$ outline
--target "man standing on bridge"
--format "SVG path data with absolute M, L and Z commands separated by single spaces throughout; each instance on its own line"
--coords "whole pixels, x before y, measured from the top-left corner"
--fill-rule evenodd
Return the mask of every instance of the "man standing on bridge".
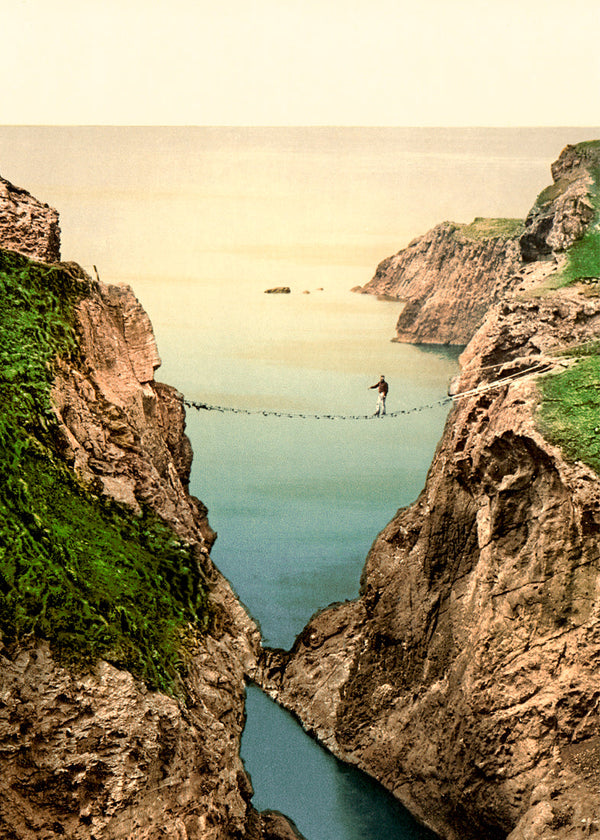
M 378 389 L 378 397 L 375 415 L 373 416 L 382 416 L 386 414 L 386 409 L 385 407 L 387 394 L 389 389 L 389 386 L 382 374 L 378 382 L 368 389 Z

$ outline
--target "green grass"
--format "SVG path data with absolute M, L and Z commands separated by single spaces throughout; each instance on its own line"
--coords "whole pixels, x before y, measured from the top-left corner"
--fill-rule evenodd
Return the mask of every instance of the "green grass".
M 595 208 L 595 215 L 586 230 L 582 238 L 575 242 L 567 252 L 567 263 L 562 273 L 567 284 L 590 278 L 600 278 L 600 167 L 593 167 L 591 171 L 593 182 L 588 194 Z
M 567 263 L 558 278 L 557 286 L 567 286 L 583 279 L 600 278 L 600 140 L 581 142 L 576 147 L 577 152 L 588 169 L 593 180 L 587 195 L 595 209 L 595 213 L 582 238 L 575 242 L 567 251 Z M 554 200 L 567 188 L 574 178 L 578 176 L 578 170 L 572 176 L 561 179 L 543 190 L 538 197 L 536 203 L 539 206 Z
M 501 238 L 509 239 L 518 237 L 524 231 L 524 222 L 520 219 L 498 218 L 489 218 L 477 217 L 469 224 L 457 225 L 455 233 L 460 235 L 469 239 L 478 240 Z
M 191 548 L 177 539 L 172 530 L 148 509 L 140 515 L 90 492 L 61 460 L 58 451 L 57 422 L 49 400 L 56 356 L 77 357 L 78 347 L 73 327 L 73 309 L 87 289 L 65 269 L 34 263 L 9 252 L 0 252 L 0 468 L 3 478 L 0 493 L 0 630 L 5 644 L 22 643 L 34 638 L 48 639 L 59 661 L 76 668 L 90 667 L 101 657 L 131 671 L 151 688 L 176 693 L 183 670 L 182 643 L 191 628 L 200 632 L 208 626 L 210 613 L 200 571 Z
M 600 342 L 592 342 L 569 352 L 569 355 L 578 357 L 576 364 L 561 373 L 548 375 L 540 380 L 541 398 L 537 419 L 540 430 L 549 441 L 560 446 L 568 460 L 581 460 L 600 474 Z

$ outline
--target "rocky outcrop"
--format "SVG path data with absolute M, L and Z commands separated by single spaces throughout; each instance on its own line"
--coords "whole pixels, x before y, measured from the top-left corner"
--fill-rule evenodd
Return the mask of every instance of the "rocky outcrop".
M 60 233 L 58 212 L 35 198 L 26 190 L 16 187 L 0 176 L 0 248 L 16 251 L 28 257 L 45 262 L 55 262 L 60 260 Z
M 421 819 L 448 840 L 566 838 L 600 834 L 600 738 L 600 693 L 597 676 L 600 660 L 600 555 L 596 546 L 600 529 L 600 478 L 582 463 L 570 463 L 539 432 L 534 418 L 539 397 L 534 376 L 526 376 L 458 401 L 450 416 L 423 492 L 414 504 L 398 513 L 375 541 L 364 568 L 359 599 L 317 613 L 288 652 L 268 651 L 260 675 L 262 686 L 338 756 L 373 774 Z M 562 348 L 600 335 L 600 301 L 567 288 L 544 297 L 521 295 L 494 307 L 463 355 L 459 393 L 552 360 Z M 521 273 L 520 290 L 536 286 L 552 268 L 545 262 Z
M 456 399 L 420 498 L 399 512 L 374 542 L 363 571 L 359 599 L 327 608 L 313 617 L 290 651 L 265 651 L 257 678 L 264 689 L 301 719 L 304 727 L 337 755 L 373 774 L 420 819 L 449 840 L 557 840 L 600 835 L 600 693 L 597 676 L 600 665 L 600 476 L 581 461 L 570 461 L 542 435 L 537 419 L 540 373 L 570 363 L 563 351 L 600 338 L 600 300 L 597 289 L 582 284 L 559 288 L 569 256 L 559 254 L 589 225 L 590 167 L 597 168 L 600 143 L 566 150 L 552 170 L 560 189 L 551 191 L 552 214 L 544 198 L 538 204 L 552 224 L 542 224 L 530 213 L 525 249 L 544 231 L 546 246 L 535 246 L 543 259 L 518 263 L 512 240 L 508 286 L 462 354 L 460 379 L 452 385 Z M 448 273 L 449 227 L 445 224 L 412 245 L 413 257 L 397 256 L 404 271 L 438 251 L 440 273 Z M 394 293 L 394 271 L 383 266 L 381 292 Z M 415 323 L 427 309 L 428 298 L 415 315 Z M 467 276 L 472 251 L 465 248 Z M 413 283 L 426 283 L 416 272 Z M 462 277 L 459 261 L 453 276 Z
M 192 454 L 186 435 L 182 395 L 153 378 L 159 359 L 150 322 L 129 287 L 109 287 L 93 281 L 75 264 L 61 265 L 86 291 L 76 313 L 78 353 L 57 362 L 53 394 L 62 457 L 95 493 L 111 497 L 134 513 L 143 505 L 152 508 L 191 549 L 209 592 L 212 621 L 209 631 L 190 634 L 185 643 L 186 674 L 179 699 L 148 689 L 128 673 L 100 660 L 89 674 L 61 666 L 44 641 L 25 640 L 9 647 L 0 644 L 0 750 L 3 756 L 0 783 L 0 837 L 17 839 L 70 837 L 76 840 L 153 840 L 165 836 L 182 840 L 238 838 L 279 840 L 296 836 L 293 827 L 280 814 L 258 814 L 251 805 L 252 787 L 238 753 L 244 721 L 245 680 L 254 675 L 261 634 L 210 560 L 209 550 L 215 538 L 202 504 L 187 493 Z
M 560 255 L 581 238 L 595 215 L 594 203 L 590 197 L 594 171 L 600 166 L 600 143 L 594 141 L 566 147 L 551 168 L 553 183 L 540 194 L 523 224 L 516 220 L 476 219 L 469 226 L 445 222 L 381 263 L 370 283 L 353 290 L 404 303 L 397 323 L 395 340 L 414 343 L 466 344 L 481 324 L 488 308 L 513 289 L 518 281 L 516 277 L 523 264 Z
M 397 323 L 395 341 L 459 345 L 466 344 L 482 321 L 489 307 L 517 282 L 516 276 L 522 264 L 518 240 L 520 224 L 497 220 L 477 219 L 469 226 L 445 222 L 412 242 L 404 249 L 380 263 L 372 280 L 364 286 L 354 290 L 400 301 L 404 304 Z
M 532 261 L 553 253 L 563 252 L 581 237 L 594 216 L 595 210 L 589 195 L 592 178 L 591 169 L 598 166 L 600 161 L 600 150 L 597 143 L 583 143 L 576 146 L 569 145 L 565 148 L 558 159 L 551 167 L 553 184 L 540 193 L 525 222 L 525 231 L 520 238 L 521 252 L 525 261 Z
M 187 494 L 192 458 L 191 446 L 185 434 L 185 415 L 182 396 L 173 388 L 154 381 L 154 372 L 160 361 L 150 320 L 128 286 L 115 287 L 93 282 L 73 263 L 66 267 L 91 289 L 78 308 L 76 325 L 85 360 L 81 365 L 58 361 L 53 397 L 62 436 L 62 450 L 65 458 L 87 482 L 121 502 L 136 508 L 142 503 L 147 504 L 174 526 L 185 539 L 198 539 L 200 531 L 207 551 L 215 538 L 208 525 L 204 505 Z

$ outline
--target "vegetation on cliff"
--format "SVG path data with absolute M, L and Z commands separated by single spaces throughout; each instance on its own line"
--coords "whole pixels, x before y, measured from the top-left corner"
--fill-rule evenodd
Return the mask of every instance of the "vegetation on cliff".
M 582 170 L 589 174 L 590 183 L 584 198 L 593 215 L 580 238 L 576 239 L 566 250 L 566 262 L 556 274 L 552 276 L 548 288 L 554 288 L 567 285 L 580 281 L 600 278 L 600 140 L 581 142 L 571 149 L 579 165 L 567 169 L 558 174 L 554 183 L 545 188 L 537 197 L 534 209 L 543 212 L 545 207 L 550 207 L 568 191 L 572 183 L 581 177 Z
M 572 349 L 565 354 L 575 358 L 576 362 L 565 371 L 545 377 L 541 382 L 542 399 L 538 416 L 540 428 L 548 439 L 561 447 L 566 457 L 572 460 L 581 460 L 600 474 L 600 342 L 595 341 Z M 594 210 L 594 214 L 583 235 L 567 249 L 565 265 L 551 283 L 552 287 L 568 285 L 583 280 L 600 280 L 600 140 L 579 143 L 573 150 L 584 162 L 592 180 L 586 196 Z M 552 201 L 570 185 L 569 177 L 562 177 L 541 193 L 537 200 L 538 206 Z M 598 293 L 592 287 L 590 294 Z
M 522 219 L 477 217 L 469 224 L 456 224 L 453 236 L 459 235 L 472 240 L 499 239 L 512 239 L 518 237 L 523 231 L 524 227 L 524 223 Z
M 540 428 L 547 439 L 560 446 L 567 458 L 582 461 L 600 474 L 600 342 L 595 341 L 574 349 L 566 354 L 577 357 L 576 363 L 563 372 L 546 376 L 540 382 L 542 397 L 538 416 Z
M 189 627 L 206 628 L 209 613 L 206 594 L 193 552 L 154 513 L 145 510 L 138 516 L 84 487 L 60 458 L 58 450 L 58 424 L 49 400 L 55 358 L 77 357 L 77 340 L 73 325 L 74 308 L 87 288 L 70 274 L 67 267 L 38 264 L 13 253 L 0 251 L 0 468 L 3 479 L 0 497 L 0 630 L 5 645 L 33 638 L 47 639 L 62 663 L 88 668 L 100 657 L 126 668 L 153 688 L 173 692 L 183 664 L 181 658 L 182 638 Z
M 567 254 L 567 263 L 563 271 L 563 275 L 568 284 L 583 279 L 600 278 L 600 165 L 590 168 L 590 173 L 593 179 L 588 196 L 594 208 L 594 216 L 582 237 L 572 245 Z M 600 158 L 600 141 L 596 141 L 598 152 Z

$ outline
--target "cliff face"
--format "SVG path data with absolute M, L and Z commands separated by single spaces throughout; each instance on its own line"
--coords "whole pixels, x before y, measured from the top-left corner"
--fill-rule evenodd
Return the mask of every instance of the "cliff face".
M 567 146 L 551 168 L 553 184 L 541 193 L 523 224 L 515 220 L 476 219 L 469 226 L 445 222 L 412 242 L 404 249 L 380 263 L 372 280 L 355 291 L 396 299 L 404 303 L 396 328 L 396 340 L 413 343 L 466 344 L 481 324 L 488 309 L 518 282 L 518 274 L 523 264 L 562 253 L 581 237 L 594 216 L 594 207 L 589 197 L 589 189 L 592 181 L 591 168 L 597 164 L 598 153 L 594 145 Z
M 204 506 L 187 492 L 192 454 L 186 435 L 182 397 L 175 389 L 154 381 L 154 371 L 160 362 L 150 322 L 130 289 L 96 284 L 74 263 L 57 266 L 85 291 L 74 315 L 78 351 L 56 362 L 52 400 L 57 423 L 57 450 L 91 492 L 123 504 L 124 517 L 137 515 L 144 506 L 157 513 L 190 550 L 207 589 L 212 619 L 207 631 L 189 629 L 183 655 L 187 664 L 179 693 L 185 701 L 149 689 L 127 671 L 102 660 L 85 670 L 62 665 L 47 642 L 31 637 L 0 642 L 0 748 L 3 757 L 0 784 L 0 836 L 22 840 L 36 837 L 116 840 L 173 837 L 182 840 L 236 838 L 289 838 L 297 835 L 285 819 L 273 813 L 258 814 L 250 804 L 252 788 L 238 753 L 244 718 L 245 679 L 254 673 L 260 638 L 258 630 L 211 561 L 209 551 L 215 536 L 208 524 Z M 118 556 L 105 557 L 111 566 L 122 562 Z
M 77 366 L 59 361 L 52 397 L 60 424 L 64 459 L 88 482 L 117 500 L 137 509 L 141 503 L 147 504 L 173 525 L 181 536 L 198 541 L 207 553 L 214 540 L 203 505 L 187 493 L 192 457 L 191 445 L 185 434 L 185 415 L 182 397 L 174 388 L 154 381 L 154 372 L 160 362 L 150 321 L 130 288 L 93 284 L 93 291 L 79 304 L 76 325 L 84 362 Z M 68 270 L 85 282 L 85 276 L 78 266 L 68 263 Z
M 599 581 L 600 479 L 582 463 L 570 464 L 539 433 L 533 420 L 538 396 L 532 377 L 460 401 L 452 412 L 422 495 L 413 505 L 399 513 L 377 538 L 366 561 L 359 600 L 318 613 L 299 637 L 289 655 L 276 651 L 267 655 L 261 680 L 265 688 L 336 754 L 373 774 L 416 814 L 449 840 L 485 838 L 579 837 L 582 825 L 600 831 L 600 761 L 598 668 L 600 664 Z M 465 352 L 460 391 L 525 368 L 562 345 L 599 335 L 600 304 L 565 292 L 547 300 L 506 303 L 492 314 Z
M 589 193 L 592 177 L 590 170 L 597 165 L 598 153 L 593 144 L 582 144 L 578 146 L 566 146 L 558 160 L 551 165 L 553 184 L 542 192 L 525 220 L 525 231 L 520 238 L 520 246 L 524 261 L 532 261 L 553 253 L 563 252 L 582 236 L 586 228 L 593 219 L 595 212 Z
M 259 678 L 265 690 L 300 718 L 304 726 L 336 754 L 373 774 L 417 815 L 448 840 L 519 840 L 573 838 L 600 834 L 600 693 L 597 680 L 600 663 L 600 478 L 581 461 L 570 461 L 541 434 L 537 416 L 540 394 L 538 376 L 526 373 L 533 365 L 556 364 L 556 358 L 571 346 L 599 339 L 600 299 L 583 284 L 551 291 L 550 275 L 562 269 L 563 258 L 524 264 L 514 281 L 514 292 L 492 308 L 461 357 L 462 374 L 454 389 L 458 394 L 512 375 L 513 380 L 456 400 L 420 498 L 397 515 L 375 540 L 364 567 L 359 599 L 317 613 L 288 652 L 266 651 Z M 577 403 L 586 403 L 583 389 Z
M 4 248 L 16 251 L 30 258 L 46 262 L 55 262 L 60 260 L 60 233 L 58 212 L 35 198 L 27 191 L 17 187 L 0 176 L 0 242 Z
M 466 344 L 482 321 L 489 306 L 501 297 L 515 280 L 521 261 L 518 239 L 519 223 L 504 225 L 502 221 L 477 219 L 469 226 L 445 222 L 410 243 L 408 247 L 380 263 L 372 280 L 356 291 L 398 299 L 404 303 L 396 328 L 396 340 L 414 343 Z

